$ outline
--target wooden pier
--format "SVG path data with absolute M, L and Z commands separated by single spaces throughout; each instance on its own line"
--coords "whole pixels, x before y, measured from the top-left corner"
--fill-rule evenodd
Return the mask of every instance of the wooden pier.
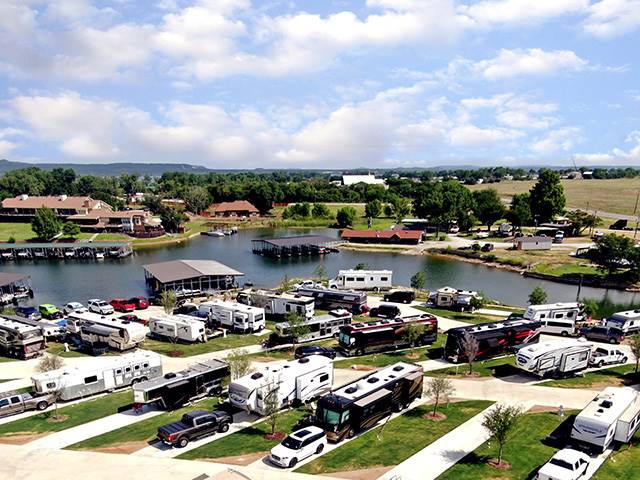
M 133 253 L 131 242 L 69 242 L 67 243 L 0 243 L 0 261 L 27 260 L 50 259 L 62 259 L 66 260 L 81 259 L 122 258 L 129 256 Z

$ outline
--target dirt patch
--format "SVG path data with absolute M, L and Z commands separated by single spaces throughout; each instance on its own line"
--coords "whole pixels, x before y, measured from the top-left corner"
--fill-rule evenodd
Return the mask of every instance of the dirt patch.
M 493 468 L 501 470 L 508 470 L 512 467 L 511 466 L 508 462 L 503 461 L 499 464 L 497 459 L 491 459 L 486 463 Z
M 410 359 L 416 359 L 420 358 L 420 354 L 414 353 L 410 353 L 405 355 L 405 358 Z
M 221 457 L 213 459 L 198 459 L 212 462 L 216 463 L 220 463 L 243 466 L 247 466 L 262 458 L 270 452 L 259 452 L 257 453 L 253 453 L 235 456 Z
M 66 415 L 55 415 L 55 414 L 47 418 L 47 422 L 50 423 L 61 423 L 66 421 L 69 417 Z
M 266 363 L 279 360 L 279 359 L 275 357 L 265 356 L 259 356 L 261 357 L 256 357 L 251 359 L 252 361 L 259 362 L 264 362 Z
M 279 441 L 284 439 L 287 435 L 285 432 L 276 432 L 272 434 L 271 433 L 265 434 L 264 437 L 265 439 L 271 441 L 275 440 Z
M 441 412 L 437 411 L 435 412 L 431 411 L 431 412 L 424 414 L 423 417 L 424 418 L 431 421 L 439 422 L 444 420 L 447 418 L 446 415 Z
M 340 472 L 331 472 L 329 475 L 332 477 L 345 479 L 350 480 L 374 480 L 378 478 L 393 468 L 392 465 L 388 467 L 377 467 L 366 469 L 348 471 Z
M 558 411 L 558 407 L 547 406 L 539 405 L 533 405 L 528 411 L 527 409 L 527 413 L 537 413 L 552 412 L 556 412 Z
M 43 437 L 49 435 L 49 431 L 45 433 L 22 433 L 8 434 L 4 436 L 0 437 L 0 444 L 19 445 L 23 445 Z
M 168 356 L 171 357 L 175 358 L 176 357 L 181 357 L 184 355 L 184 351 L 179 350 L 177 351 L 172 351 L 168 353 Z
M 126 454 L 130 454 L 148 446 L 148 443 L 144 441 L 138 441 L 134 442 L 126 442 L 112 445 L 107 447 L 103 447 L 91 449 L 91 451 L 99 452 L 103 453 Z
M 377 367 L 365 365 L 353 364 L 350 368 L 354 370 L 363 371 L 368 371 L 377 370 Z

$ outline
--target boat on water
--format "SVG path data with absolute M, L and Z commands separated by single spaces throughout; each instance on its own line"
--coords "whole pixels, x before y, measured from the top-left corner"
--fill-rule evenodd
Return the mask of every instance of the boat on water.
M 106 255 L 102 252 L 96 252 L 95 257 L 96 260 L 104 260 L 105 256 Z
M 224 237 L 225 235 L 226 234 L 222 231 L 218 230 L 208 230 L 210 231 L 203 232 L 203 234 L 208 236 L 215 237 Z
M 17 253 L 17 257 L 20 259 L 27 259 L 31 258 L 31 254 L 29 252 L 25 251 L 20 251 L 18 252 Z
M 0 255 L 1 258 L 5 260 L 10 260 L 14 258 L 13 253 L 11 252 L 2 252 Z
M 64 256 L 67 258 L 71 258 L 75 257 L 75 252 L 72 250 L 68 250 L 64 252 Z

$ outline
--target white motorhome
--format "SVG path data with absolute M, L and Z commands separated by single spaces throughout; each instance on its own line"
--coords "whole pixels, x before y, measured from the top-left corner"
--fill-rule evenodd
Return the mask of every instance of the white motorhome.
M 300 359 L 272 363 L 258 371 L 235 380 L 229 385 L 229 400 L 233 406 L 247 411 L 265 415 L 267 407 L 267 397 L 272 394 L 277 395 L 278 405 L 282 407 L 295 403 L 304 402 L 322 395 L 331 390 L 333 379 L 333 364 L 331 360 L 322 356 L 311 356 Z
M 206 342 L 207 338 L 205 330 L 205 322 L 197 317 L 186 315 L 163 315 L 149 318 L 148 324 L 151 336 L 164 337 L 190 343 L 199 342 Z
M 614 440 L 623 443 L 628 443 L 640 426 L 640 398 L 637 391 L 627 387 L 607 387 L 590 402 L 576 417 L 572 428 L 571 439 L 588 444 L 604 451 Z
M 588 366 L 592 348 L 592 344 L 583 340 L 574 339 L 546 342 L 531 345 L 519 349 L 516 355 L 516 365 L 523 370 L 540 377 L 556 375 L 561 376 L 577 372 L 586 369 Z
M 265 327 L 265 309 L 235 302 L 230 302 L 219 300 L 215 300 L 201 303 L 198 308 L 201 315 L 207 318 L 210 324 L 216 327 L 221 327 L 229 329 L 235 332 L 246 333 L 262 331 Z
M 313 317 L 315 310 L 315 298 L 296 294 L 257 289 L 257 290 L 250 289 L 239 292 L 237 296 L 237 301 L 243 304 L 257 307 L 264 308 L 266 314 L 271 315 L 284 316 L 290 313 L 295 313 L 305 318 L 309 319 Z
M 579 326 L 577 323 L 584 321 L 584 305 L 576 302 L 566 302 L 563 303 L 532 305 L 528 307 L 524 314 L 524 318 L 530 320 L 538 320 L 541 324 L 541 333 L 556 334 L 564 336 L 577 335 Z
M 392 278 L 393 272 L 390 270 L 339 270 L 338 275 L 333 279 L 329 281 L 328 288 L 341 289 L 366 290 L 380 291 L 383 290 L 389 290 L 392 286 Z
M 60 399 L 65 401 L 109 391 L 161 376 L 162 372 L 161 358 L 157 353 L 141 351 L 111 358 L 98 364 L 72 368 L 64 368 L 37 374 L 31 378 L 35 392 L 42 394 L 60 392 Z
M 83 326 L 100 326 L 108 328 L 112 331 L 104 340 L 111 348 L 122 351 L 134 348 L 144 341 L 149 330 L 147 327 L 140 323 L 132 322 L 115 318 L 106 317 L 92 312 L 71 312 L 67 318 L 66 323 L 67 332 L 81 336 L 81 331 Z
M 628 311 L 618 312 L 614 314 L 606 320 L 605 325 L 608 327 L 614 327 L 620 329 L 626 336 L 627 334 L 640 331 L 640 310 L 630 310 Z

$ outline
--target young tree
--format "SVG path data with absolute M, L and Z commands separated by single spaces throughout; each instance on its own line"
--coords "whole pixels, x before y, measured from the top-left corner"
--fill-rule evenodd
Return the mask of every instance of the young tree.
M 415 324 L 417 323 L 412 323 L 407 326 L 402 333 L 402 336 L 406 343 L 412 346 L 416 346 L 420 344 L 420 339 L 424 336 L 426 329 L 425 325 Z
M 63 367 L 64 363 L 64 359 L 58 355 L 50 354 L 46 353 L 38 362 L 36 366 L 36 370 L 41 373 L 59 369 Z
M 49 240 L 58 234 L 62 228 L 62 224 L 51 208 L 39 208 L 37 211 L 31 223 L 31 227 L 33 231 L 37 236 L 39 238 L 43 240 Z
M 339 227 L 344 228 L 348 227 L 352 225 L 356 217 L 357 213 L 353 207 L 347 207 L 343 207 L 338 210 L 336 214 L 336 221 Z
M 174 290 L 163 290 L 161 293 L 160 299 L 163 309 L 166 314 L 172 314 L 177 302 L 177 298 L 176 294 Z
M 426 395 L 433 399 L 434 403 L 432 415 L 435 416 L 437 412 L 437 408 L 442 397 L 448 398 L 456 391 L 451 381 L 446 376 L 442 375 L 440 376 L 436 376 L 428 380 L 425 391 Z
M 472 310 L 473 311 L 480 309 L 484 307 L 486 303 L 486 299 L 481 295 L 477 296 L 474 296 L 471 298 L 469 303 Z
M 488 227 L 489 231 L 494 223 L 504 217 L 506 209 L 501 199 L 498 194 L 497 190 L 493 189 L 488 189 L 484 190 L 478 190 L 473 192 L 473 196 L 475 204 L 474 211 L 477 218 Z
M 279 286 L 277 289 L 280 292 L 286 292 L 291 290 L 293 285 L 293 281 L 289 278 L 288 274 L 285 273 Z
M 331 216 L 331 213 L 328 207 L 323 203 L 316 203 L 313 205 L 312 212 L 312 216 L 316 218 L 326 218 Z
M 62 230 L 64 237 L 71 238 L 77 237 L 81 232 L 79 225 L 73 222 L 65 222 L 62 227 Z
M 531 210 L 529 193 L 523 193 L 521 194 L 515 194 L 512 198 L 510 207 L 506 219 L 519 229 L 523 226 L 533 224 L 533 216 Z
M 303 336 L 308 334 L 311 331 L 308 324 L 303 317 L 294 312 L 290 312 L 285 315 L 284 320 L 288 323 L 289 327 L 288 329 L 292 337 L 292 342 L 294 346 L 298 343 L 298 339 Z
M 357 264 L 356 264 L 354 268 L 356 270 L 365 270 L 369 269 L 369 264 L 362 262 Z
M 504 446 L 507 442 L 511 433 L 516 426 L 523 413 L 522 408 L 518 406 L 513 406 L 498 404 L 489 410 L 484 416 L 482 424 L 489 434 L 490 438 L 494 439 L 498 444 L 498 466 L 502 465 L 502 455 Z
M 472 335 L 466 331 L 460 340 L 460 346 L 465 359 L 469 367 L 469 375 L 473 374 L 473 363 L 474 363 L 479 350 L 479 343 L 477 339 Z
M 410 278 L 411 286 L 415 291 L 416 289 L 416 295 L 422 290 L 424 289 L 426 282 L 426 278 L 424 272 L 420 271 L 418 271 Z
M 368 217 L 375 218 L 379 216 L 382 212 L 382 204 L 379 200 L 375 199 L 365 205 L 365 216 Z
M 193 213 L 198 215 L 208 207 L 212 201 L 208 191 L 204 187 L 198 186 L 193 186 L 186 190 L 183 196 L 186 208 Z
M 315 269 L 314 272 L 315 276 L 319 279 L 320 283 L 321 283 L 327 279 L 327 272 L 326 268 L 323 264 L 319 264 Z
M 279 388 L 278 384 L 274 384 L 269 390 L 264 399 L 265 413 L 266 418 L 267 416 L 267 422 L 271 429 L 271 436 L 275 435 L 277 427 L 278 420 L 280 415 Z
M 540 173 L 537 183 L 530 189 L 530 200 L 531 210 L 533 214 L 539 217 L 540 222 L 546 222 L 550 221 L 557 215 L 561 214 L 564 210 L 566 200 L 563 187 L 560 180 L 560 175 L 556 172 L 546 169 Z
M 637 375 L 640 362 L 640 335 L 635 335 L 630 338 L 630 348 L 635 360 L 635 366 L 634 373 Z
M 531 305 L 536 305 L 543 304 L 547 299 L 547 293 L 543 288 L 539 287 L 535 287 L 529 295 L 528 300 Z
M 248 374 L 251 370 L 251 359 L 248 353 L 242 349 L 234 349 L 225 359 L 229 365 L 231 380 L 235 380 Z

